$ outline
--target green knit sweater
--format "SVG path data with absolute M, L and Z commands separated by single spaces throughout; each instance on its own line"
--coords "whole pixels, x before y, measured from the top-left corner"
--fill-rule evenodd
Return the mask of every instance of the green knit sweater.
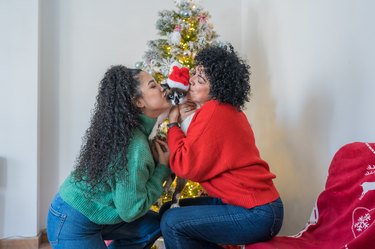
M 170 172 L 169 168 L 162 164 L 155 164 L 148 142 L 148 137 L 156 121 L 142 114 L 140 116 L 141 126 L 136 130 L 127 150 L 127 166 L 128 172 L 124 172 L 124 177 L 120 182 L 114 178 L 102 183 L 99 187 L 100 190 L 89 199 L 84 196 L 89 190 L 85 184 L 81 182 L 74 182 L 71 175 L 66 179 L 60 188 L 59 192 L 63 200 L 87 217 L 88 219 L 97 224 L 115 224 L 122 221 L 131 222 L 147 213 L 153 203 L 159 198 L 162 193 L 162 184 Z

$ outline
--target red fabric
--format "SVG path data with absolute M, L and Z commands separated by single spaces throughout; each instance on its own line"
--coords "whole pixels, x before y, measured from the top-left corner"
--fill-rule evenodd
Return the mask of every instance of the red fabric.
M 312 217 L 304 231 L 300 232 L 296 237 L 279 236 L 270 241 L 246 246 L 245 249 L 288 249 L 292 248 L 311 249 L 375 249 L 375 243 L 375 201 L 375 143 L 363 143 L 357 142 L 343 146 L 335 155 L 331 163 L 325 189 L 318 197 L 316 207 L 313 211 Z
M 241 249 L 241 246 L 235 245 L 222 245 L 220 246 L 224 249 Z
M 189 70 L 188 68 L 184 67 L 179 68 L 178 66 L 173 66 L 172 71 L 167 80 L 167 84 L 172 88 L 179 88 L 185 90 L 187 90 L 189 87 L 189 81 L 190 77 Z
M 222 198 L 223 202 L 248 208 L 268 203 L 280 197 L 272 181 L 275 175 L 270 173 L 268 164 L 260 157 L 259 152 L 255 144 L 254 135 L 250 125 L 244 113 L 239 111 L 229 104 L 220 104 L 218 101 L 212 100 L 203 105 L 195 114 L 187 131 L 186 138 L 183 132 L 179 127 L 174 127 L 168 130 L 168 144 L 170 148 L 170 167 L 177 175 L 183 178 L 192 180 L 200 183 L 210 196 Z

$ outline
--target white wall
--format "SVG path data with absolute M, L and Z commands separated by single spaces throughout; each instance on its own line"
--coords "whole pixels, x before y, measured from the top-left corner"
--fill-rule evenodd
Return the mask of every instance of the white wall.
M 295 1 L 257 0 L 249 1 L 201 0 L 202 4 L 210 13 L 216 30 L 223 40 L 229 40 L 249 62 L 252 67 L 253 96 L 247 110 L 247 114 L 253 126 L 262 155 L 267 160 L 278 177 L 276 182 L 286 206 L 286 217 L 282 234 L 296 233 L 305 223 L 317 194 L 323 189 L 329 163 L 335 151 L 345 143 L 353 141 L 375 141 L 375 118 L 372 111 L 371 99 L 375 97 L 374 72 L 374 33 L 372 25 L 375 19 L 370 13 L 375 6 L 371 1 L 337 0 L 325 1 L 319 0 Z M 142 57 L 147 48 L 147 41 L 158 38 L 155 26 L 158 11 L 175 8 L 172 0 L 141 1 L 39 0 L 26 1 L 18 0 L 10 1 L 0 0 L 0 26 L 2 30 L 0 44 L 0 136 L 0 238 L 19 235 L 32 236 L 44 227 L 49 203 L 58 187 L 71 170 L 81 145 L 81 138 L 89 124 L 90 112 L 94 105 L 98 83 L 109 66 L 115 64 L 131 66 Z M 38 18 L 40 18 L 40 36 L 38 36 Z M 38 110 L 40 132 L 38 136 Z M 38 71 L 40 80 L 38 94 Z M 40 159 L 38 174 L 38 154 Z
M 38 212 L 37 208 L 38 200 L 38 91 L 38 0 L 20 1 L 12 1 L 0 0 L 0 7 L 0 124 L 0 238 L 18 235 L 27 236 L 34 236 L 37 230 Z
M 284 227 L 281 233 L 294 234 L 303 227 L 310 214 L 312 206 L 319 193 L 323 190 L 329 165 L 334 153 L 344 144 L 355 141 L 375 141 L 375 114 L 373 110 L 375 95 L 375 30 L 373 26 L 375 19 L 373 13 L 375 2 L 369 0 L 357 1 L 352 0 L 308 1 L 290 0 L 286 1 L 268 0 L 258 0 L 248 1 L 242 0 L 243 9 L 242 47 L 252 66 L 253 97 L 248 110 L 248 115 L 251 119 L 262 155 L 268 160 L 278 177 L 276 183 L 279 188 L 286 207 Z

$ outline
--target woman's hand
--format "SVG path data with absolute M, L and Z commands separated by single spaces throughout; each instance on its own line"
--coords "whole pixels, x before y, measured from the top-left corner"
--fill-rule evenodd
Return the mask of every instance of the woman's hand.
M 180 120 L 179 118 L 180 123 L 193 113 L 196 111 L 197 106 L 194 102 L 190 101 L 187 101 L 179 106 L 179 108 Z
M 169 166 L 169 161 L 170 153 L 168 145 L 166 142 L 158 139 L 155 140 L 155 145 L 158 156 L 158 159 L 159 163 L 163 164 L 167 166 Z
M 168 118 L 170 123 L 177 122 L 178 122 L 180 114 L 179 107 L 180 106 L 173 106 L 170 111 L 169 113 L 169 117 Z

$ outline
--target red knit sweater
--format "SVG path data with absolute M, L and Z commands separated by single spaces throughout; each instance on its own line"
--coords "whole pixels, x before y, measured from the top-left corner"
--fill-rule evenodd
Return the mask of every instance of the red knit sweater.
M 253 132 L 249 123 L 244 113 L 239 111 L 229 104 L 222 104 L 215 100 L 211 100 L 206 103 L 196 112 L 188 129 L 186 137 L 181 129 L 175 126 L 169 129 L 168 134 L 168 144 L 170 148 L 170 166 L 177 176 L 200 183 L 210 196 L 214 197 L 221 198 L 223 202 L 248 208 L 272 202 L 278 198 L 279 194 L 274 185 L 272 180 L 276 176 L 269 171 L 269 165 L 262 159 L 256 146 Z

